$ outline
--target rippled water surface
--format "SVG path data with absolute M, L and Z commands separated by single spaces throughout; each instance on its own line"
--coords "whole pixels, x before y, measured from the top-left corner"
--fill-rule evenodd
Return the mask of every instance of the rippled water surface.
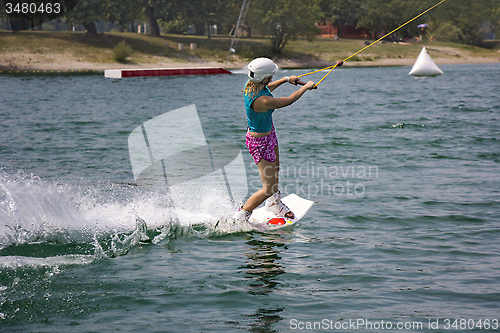
M 307 92 L 296 104 L 275 112 L 274 120 L 280 145 L 281 187 L 285 194 L 296 193 L 316 203 L 296 227 L 266 234 L 253 231 L 247 226 L 233 225 L 224 219 L 234 208 L 215 188 L 192 189 L 193 205 L 203 202 L 204 211 L 192 214 L 170 205 L 168 196 L 161 190 L 136 186 L 133 178 L 127 138 L 134 129 L 156 116 L 195 103 L 207 140 L 235 143 L 242 147 L 250 193 L 260 185 L 257 170 L 244 146 L 246 122 L 241 91 L 246 80 L 244 75 L 109 80 L 100 76 L 0 77 L 0 332 L 245 332 L 288 332 L 303 329 L 380 332 L 388 322 L 394 331 L 435 331 L 428 326 L 437 322 L 441 331 L 465 329 L 463 318 L 467 320 L 467 331 L 486 331 L 499 331 L 500 308 L 500 143 L 500 68 L 499 64 L 440 66 L 445 74 L 431 79 L 408 76 L 409 67 L 337 69 L 314 91 Z M 290 94 L 296 88 L 287 85 L 275 91 L 275 97 Z M 300 74 L 304 71 L 280 71 L 277 76 Z M 189 216 L 187 224 L 176 217 Z

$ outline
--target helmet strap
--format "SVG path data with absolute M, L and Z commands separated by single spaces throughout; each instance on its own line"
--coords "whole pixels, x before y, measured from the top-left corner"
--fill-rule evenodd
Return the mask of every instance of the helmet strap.
M 272 77 L 272 75 L 269 77 L 268 77 L 261 82 L 261 83 L 263 86 L 267 86 L 270 82 Z

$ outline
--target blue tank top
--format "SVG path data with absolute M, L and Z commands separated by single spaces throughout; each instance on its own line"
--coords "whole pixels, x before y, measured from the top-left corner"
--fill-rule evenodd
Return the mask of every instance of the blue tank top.
M 251 97 L 245 93 L 244 95 L 245 107 L 247 118 L 248 126 L 251 132 L 261 133 L 265 133 L 271 131 L 273 123 L 272 120 L 272 114 L 274 111 L 274 109 L 270 109 L 265 112 L 260 113 L 254 111 L 251 107 L 254 100 L 261 96 L 267 96 L 274 97 L 266 85 L 259 93 L 255 94 Z

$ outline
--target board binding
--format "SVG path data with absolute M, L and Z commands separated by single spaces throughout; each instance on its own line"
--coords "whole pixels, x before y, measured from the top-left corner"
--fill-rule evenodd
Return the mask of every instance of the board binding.
M 297 222 L 307 213 L 314 203 L 313 201 L 302 198 L 295 194 L 291 194 L 282 199 L 283 203 L 288 206 L 295 216 L 294 220 L 283 217 L 277 216 L 264 207 L 254 210 L 248 222 L 251 225 L 256 229 L 262 231 L 272 231 L 293 225 Z

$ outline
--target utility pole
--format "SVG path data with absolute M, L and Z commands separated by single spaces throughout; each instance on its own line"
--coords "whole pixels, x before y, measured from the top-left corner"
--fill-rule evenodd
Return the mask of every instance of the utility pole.
M 231 53 L 235 53 L 238 40 L 241 34 L 244 23 L 248 9 L 251 0 L 243 0 L 243 3 L 239 16 L 236 26 L 228 53 L 226 61 L 226 65 L 229 61 L 229 58 L 231 54 Z

